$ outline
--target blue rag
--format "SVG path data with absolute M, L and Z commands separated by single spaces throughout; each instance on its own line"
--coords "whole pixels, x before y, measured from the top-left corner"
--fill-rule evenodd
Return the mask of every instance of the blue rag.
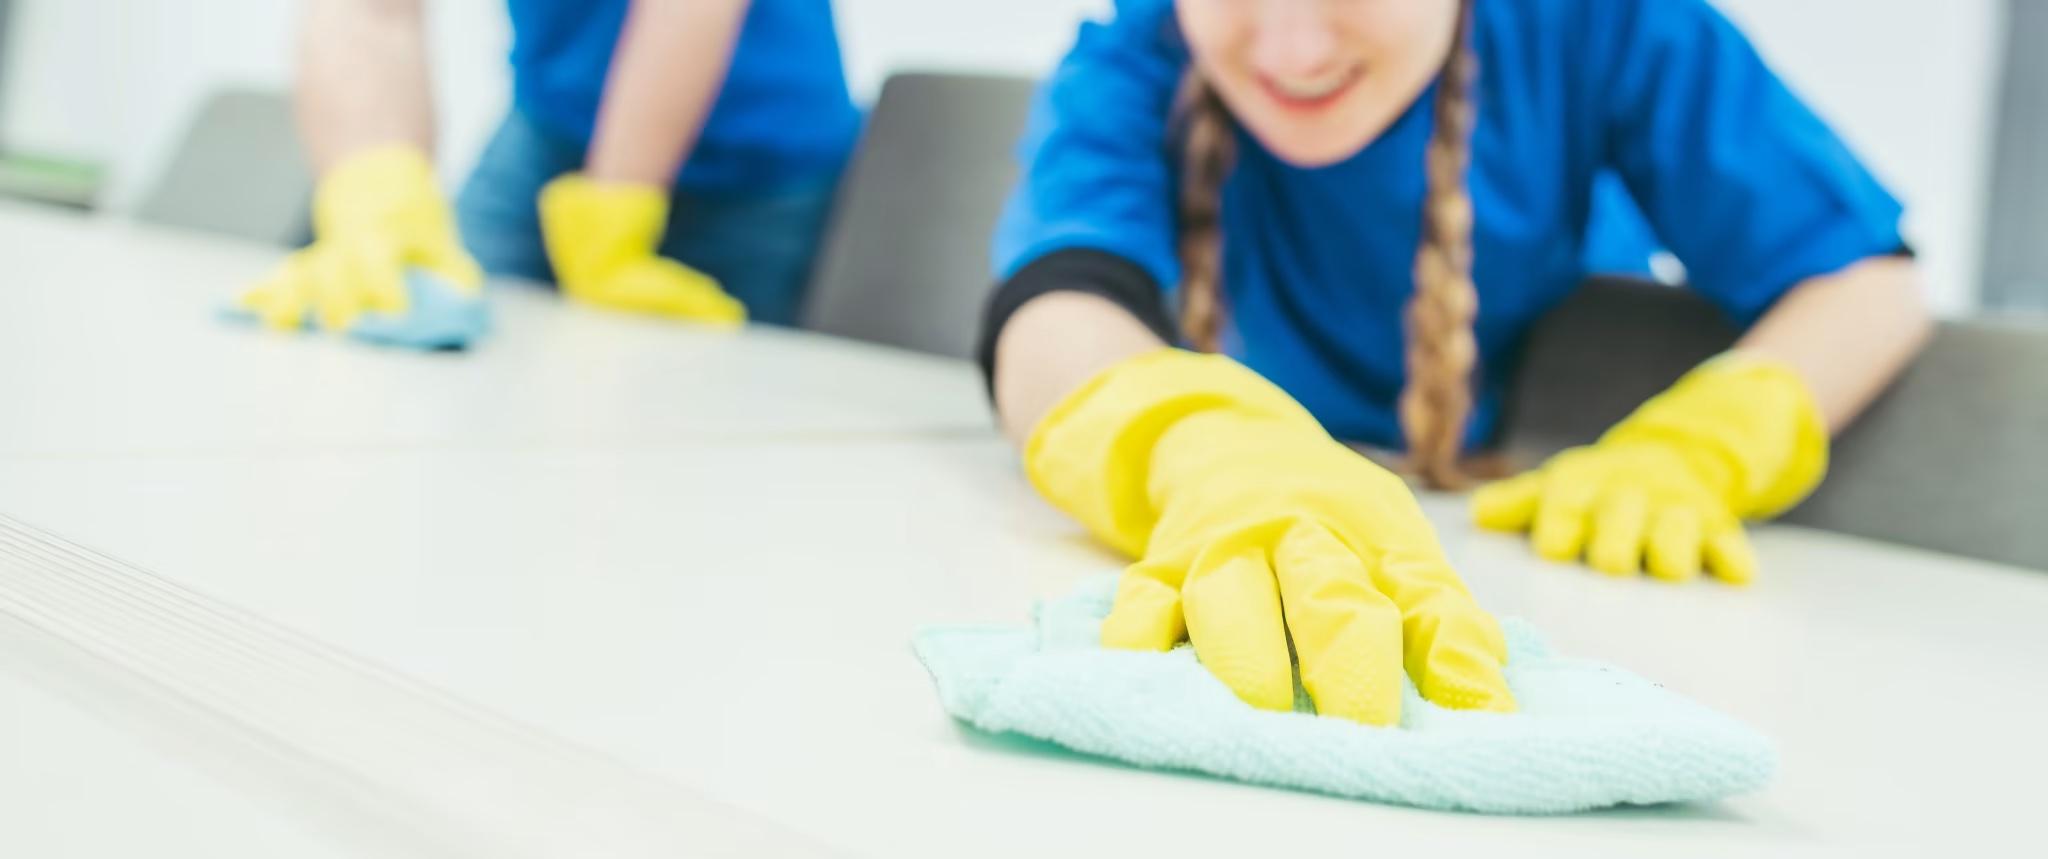
M 1525 622 L 1504 620 L 1510 653 L 1505 675 L 1520 708 L 1511 714 L 1447 710 L 1426 702 L 1407 684 L 1400 727 L 1376 728 L 1316 715 L 1299 689 L 1296 713 L 1262 711 L 1246 705 L 1202 667 L 1189 646 L 1161 653 L 1104 650 L 1096 641 L 1114 595 L 1114 576 L 1087 581 L 1068 597 L 1038 604 L 1034 629 L 935 626 L 918 632 L 914 645 L 949 714 L 983 731 L 1024 735 L 1078 751 L 1150 768 L 1198 772 L 1239 781 L 1424 808 L 1507 814 L 1568 813 L 1612 806 L 1714 800 L 1759 789 L 1775 771 L 1775 752 L 1769 740 L 1731 719 L 1615 667 L 1553 655 Z
M 365 314 L 348 329 L 347 334 L 356 339 L 380 345 L 429 351 L 463 349 L 486 334 L 490 327 L 488 304 L 481 298 L 463 293 L 434 274 L 415 269 L 407 271 L 405 279 L 408 301 L 407 311 L 399 315 Z M 257 321 L 255 315 L 231 305 L 221 313 L 232 322 L 249 323 Z M 309 329 L 316 327 L 316 323 L 309 317 L 304 326 Z

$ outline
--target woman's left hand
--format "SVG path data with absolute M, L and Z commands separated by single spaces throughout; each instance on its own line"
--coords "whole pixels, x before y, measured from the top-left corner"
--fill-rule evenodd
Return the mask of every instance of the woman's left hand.
M 1776 515 L 1804 498 L 1820 481 L 1827 464 L 1828 436 L 1821 416 L 1798 373 L 1782 363 L 1736 353 L 1708 362 L 1647 403 L 1592 445 L 1562 452 L 1534 471 L 1480 488 L 1472 500 L 1473 519 L 1485 528 L 1529 533 L 1538 554 L 1557 561 L 1584 558 L 1597 569 L 1620 576 L 1645 570 L 1658 578 L 1676 581 L 1693 579 L 1704 568 L 1725 582 L 1746 583 L 1756 576 L 1758 564 L 1740 521 Z

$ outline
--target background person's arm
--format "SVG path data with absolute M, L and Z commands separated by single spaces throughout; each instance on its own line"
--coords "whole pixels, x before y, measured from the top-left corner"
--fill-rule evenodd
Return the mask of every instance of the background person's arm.
M 1917 266 L 1904 257 L 1879 257 L 1863 261 L 1841 271 L 1803 281 L 1784 294 L 1737 343 L 1736 350 L 1767 355 L 1793 366 L 1807 385 L 1832 434 L 1841 432 L 1906 366 L 1931 335 L 1933 323 L 1920 294 Z
M 314 169 L 322 174 L 348 156 L 383 144 L 407 144 L 424 153 L 432 151 L 434 127 L 422 0 L 309 0 L 299 24 L 295 99 L 300 129 Z
M 462 245 L 429 156 L 434 134 L 421 0 L 307 0 L 298 35 L 295 104 L 304 146 L 318 177 L 311 211 L 314 241 L 234 300 L 235 311 L 281 331 L 313 327 L 387 345 L 434 349 L 465 345 L 483 334 L 487 313 L 479 302 L 483 273 Z M 452 309 L 423 321 L 411 318 L 416 295 L 445 294 Z
M 668 187 L 684 162 L 722 88 L 750 0 L 634 0 L 612 60 L 584 173 L 594 181 Z
M 721 90 L 749 4 L 747 0 L 634 0 L 619 38 L 607 77 L 592 143 L 582 172 L 558 177 L 541 190 L 539 202 L 543 236 L 557 279 L 568 298 L 600 307 L 665 316 L 720 327 L 736 326 L 746 319 L 746 309 L 709 276 L 657 252 L 670 215 L 670 189 Z

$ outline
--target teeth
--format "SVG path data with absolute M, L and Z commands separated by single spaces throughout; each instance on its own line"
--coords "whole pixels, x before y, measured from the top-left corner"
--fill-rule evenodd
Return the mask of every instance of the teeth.
M 1347 80 L 1349 76 L 1340 76 L 1323 81 L 1303 81 L 1273 80 L 1275 87 L 1288 97 L 1306 100 L 1311 100 L 1325 96 L 1339 89 Z

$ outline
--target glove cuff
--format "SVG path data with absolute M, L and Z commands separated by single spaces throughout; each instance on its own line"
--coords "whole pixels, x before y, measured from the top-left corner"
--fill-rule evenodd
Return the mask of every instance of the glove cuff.
M 1648 442 L 1675 446 L 1701 476 L 1721 493 L 1730 511 L 1743 518 L 1767 518 L 1783 512 L 1805 498 L 1823 480 L 1829 459 L 1829 435 L 1820 411 L 1802 377 L 1788 364 L 1751 354 L 1728 353 L 1702 364 L 1606 433 L 1601 444 Z
M 1049 502 L 1077 519 L 1107 543 L 1131 555 L 1140 555 L 1157 517 L 1148 490 L 1154 448 L 1170 428 L 1190 415 L 1222 409 L 1268 419 L 1328 438 L 1315 418 L 1280 388 L 1228 357 L 1168 348 L 1133 357 L 1100 372 L 1065 397 L 1038 422 L 1024 448 L 1024 466 L 1030 481 Z
M 669 200 L 665 190 L 643 184 L 602 182 L 574 173 L 551 180 L 540 192 L 538 204 L 544 242 L 551 262 L 561 280 L 578 282 L 602 277 L 610 266 L 655 255 L 669 214 Z
M 408 144 L 387 144 L 362 150 L 340 161 L 320 178 L 314 199 L 314 226 L 319 236 L 376 229 L 395 235 L 412 235 L 423 228 L 452 235 L 452 220 L 430 163 L 422 151 Z

